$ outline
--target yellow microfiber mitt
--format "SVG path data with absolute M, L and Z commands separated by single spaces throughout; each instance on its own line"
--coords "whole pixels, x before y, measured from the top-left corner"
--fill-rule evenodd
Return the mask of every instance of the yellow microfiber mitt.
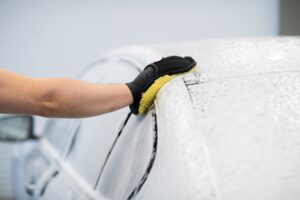
M 165 75 L 155 80 L 155 82 L 142 94 L 142 98 L 141 98 L 139 107 L 138 112 L 140 113 L 137 113 L 141 115 L 145 114 L 145 113 L 153 103 L 155 99 L 157 94 L 162 87 L 167 83 L 178 76 L 186 74 L 186 73 L 182 73 L 181 74 L 169 75 Z M 196 67 L 193 68 L 193 69 L 188 72 L 187 73 L 192 72 L 196 71 Z
M 183 57 L 177 56 L 169 56 L 148 65 L 144 69 L 132 82 L 126 83 L 128 87 L 132 94 L 133 100 L 133 104 L 129 105 L 130 109 L 133 114 L 144 114 L 147 110 L 152 104 L 157 94 L 161 87 L 162 87 L 168 82 L 174 78 L 185 73 L 190 72 L 194 69 L 196 65 L 196 61 L 191 57 L 187 56 Z

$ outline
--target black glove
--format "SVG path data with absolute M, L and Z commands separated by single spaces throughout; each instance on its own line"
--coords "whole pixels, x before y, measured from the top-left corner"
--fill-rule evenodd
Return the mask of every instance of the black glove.
M 125 84 L 129 87 L 129 88 L 132 94 L 134 102 L 130 106 L 131 112 L 138 115 L 138 111 L 140 102 L 142 95 L 155 81 L 157 79 L 165 75 L 170 75 L 182 73 L 186 72 L 192 69 L 196 64 L 195 60 L 193 58 L 189 57 L 184 57 L 184 58 L 177 56 L 171 56 L 169 57 L 163 58 L 159 61 L 152 63 L 145 67 L 145 69 L 136 77 L 134 81 Z

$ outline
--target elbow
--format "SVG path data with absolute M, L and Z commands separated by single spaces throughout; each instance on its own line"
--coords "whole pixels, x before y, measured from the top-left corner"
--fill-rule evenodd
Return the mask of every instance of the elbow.
M 45 102 L 41 102 L 40 107 L 39 105 L 38 115 L 44 117 L 54 117 L 58 115 L 58 105 L 57 107 L 56 103 L 49 101 L 43 101 Z
M 59 102 L 56 97 L 58 96 L 51 90 L 47 90 L 49 91 L 45 91 L 45 92 L 40 99 L 38 108 L 37 115 L 44 117 L 54 117 L 58 115 L 59 109 Z

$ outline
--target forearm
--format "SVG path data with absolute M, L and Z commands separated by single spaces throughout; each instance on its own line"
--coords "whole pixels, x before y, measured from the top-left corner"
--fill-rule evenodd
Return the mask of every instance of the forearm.
M 61 78 L 38 79 L 22 76 L 15 73 L 0 69 L 0 113 L 21 114 L 38 115 L 48 117 L 85 117 L 98 115 L 119 109 L 129 105 L 132 103 L 132 96 L 130 91 L 125 84 L 94 84 L 78 80 Z
M 94 84 L 77 80 L 71 79 L 39 79 L 38 82 L 45 86 L 44 94 L 41 100 L 42 104 L 41 108 L 42 107 L 40 115 L 50 117 L 84 117 L 93 116 L 113 111 L 122 108 L 131 104 L 133 100 L 131 93 L 127 86 L 124 84 L 117 83 L 113 84 Z

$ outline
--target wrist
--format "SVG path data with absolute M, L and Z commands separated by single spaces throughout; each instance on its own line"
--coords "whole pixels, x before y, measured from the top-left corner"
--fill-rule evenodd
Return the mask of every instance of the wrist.
M 140 91 L 140 90 L 136 85 L 131 82 L 132 83 L 127 83 L 125 84 L 130 92 L 132 100 L 130 106 L 129 106 L 132 112 L 132 113 L 137 114 L 138 114 L 138 108 L 140 100 L 142 95 L 142 91 Z

